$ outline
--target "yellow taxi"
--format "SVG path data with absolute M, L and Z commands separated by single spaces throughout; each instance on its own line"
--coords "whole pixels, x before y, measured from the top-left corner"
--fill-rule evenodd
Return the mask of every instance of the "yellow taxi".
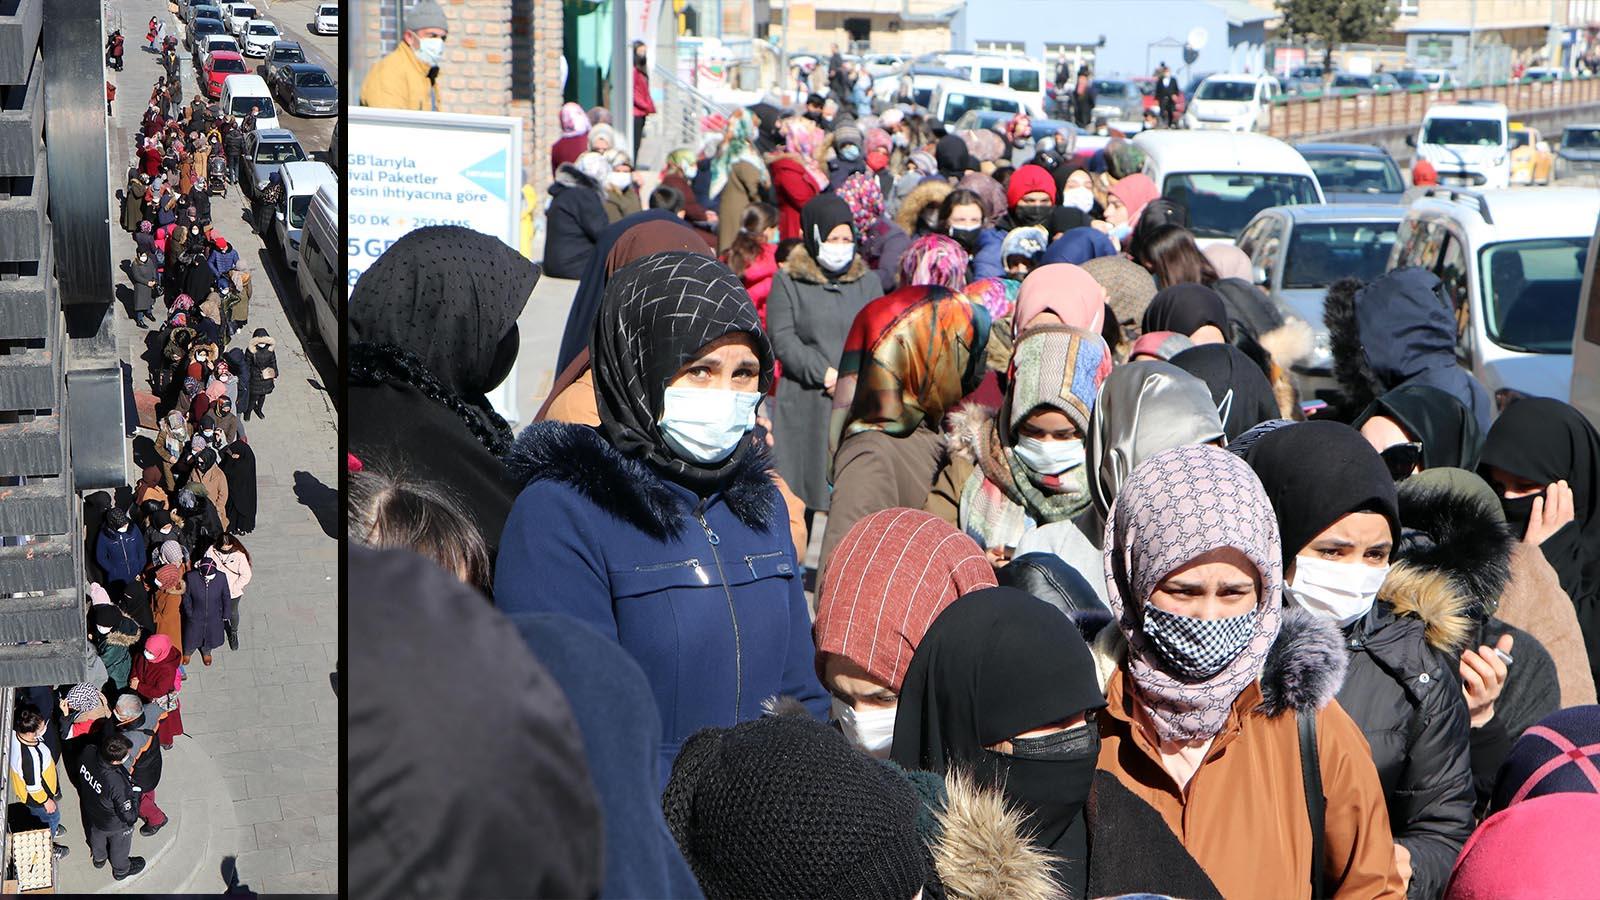
M 1511 150 L 1510 156 L 1511 166 L 1510 184 L 1551 184 L 1554 154 L 1538 130 L 1518 122 L 1511 122 L 1510 126 Z

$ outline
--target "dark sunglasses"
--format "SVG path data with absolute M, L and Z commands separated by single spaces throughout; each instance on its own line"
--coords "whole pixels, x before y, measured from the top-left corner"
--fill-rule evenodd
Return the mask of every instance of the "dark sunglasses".
M 1422 462 L 1423 445 L 1418 441 L 1393 445 L 1381 451 L 1380 455 L 1393 480 L 1400 481 L 1410 476 Z

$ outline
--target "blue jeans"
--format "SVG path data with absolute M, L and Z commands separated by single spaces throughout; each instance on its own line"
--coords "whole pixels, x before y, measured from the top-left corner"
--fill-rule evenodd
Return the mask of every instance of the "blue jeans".
M 27 804 L 27 808 L 33 815 L 50 828 L 53 838 L 60 823 L 60 806 L 58 800 L 55 813 L 46 812 L 44 805 Z

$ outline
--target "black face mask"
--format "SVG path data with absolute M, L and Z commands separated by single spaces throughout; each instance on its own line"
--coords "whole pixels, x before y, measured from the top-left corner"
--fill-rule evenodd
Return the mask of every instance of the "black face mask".
M 1001 786 L 1005 797 L 1025 812 L 1028 828 L 1037 844 L 1058 857 L 1082 860 L 1084 827 L 1081 814 L 1090 791 L 1100 748 L 1100 739 L 1095 722 L 1089 721 L 1086 725 L 1038 738 L 1013 738 L 1011 755 L 985 749 L 975 771 L 980 782 Z
M 971 255 L 977 252 L 978 238 L 981 230 L 980 226 L 970 228 L 949 228 L 949 237 L 959 244 Z
M 1049 205 L 1019 205 L 1012 210 L 1012 219 L 1017 225 L 1024 226 L 1042 225 L 1048 221 L 1053 212 L 1053 207 Z
M 1573 572 L 1581 568 L 1582 536 L 1579 524 L 1575 519 L 1544 540 L 1539 547 L 1546 559 L 1558 573 Z M 1529 496 L 1512 499 L 1502 498 L 1501 504 L 1512 534 L 1520 539 L 1526 532 L 1531 518 L 1533 501 L 1545 496 L 1544 491 Z

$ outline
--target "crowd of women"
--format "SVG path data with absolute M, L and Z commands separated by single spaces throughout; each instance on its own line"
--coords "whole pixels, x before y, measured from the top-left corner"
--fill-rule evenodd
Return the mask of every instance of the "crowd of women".
M 354 648 L 357 677 L 394 686 L 351 697 L 352 804 L 374 820 L 354 829 L 355 883 L 394 887 L 437 866 L 481 893 L 634 896 L 1110 897 L 1568 897 L 1593 889 L 1600 747 L 1600 435 L 1573 407 L 1551 398 L 1513 398 L 1500 410 L 1448 354 L 1455 324 L 1436 277 L 1410 268 L 1330 290 L 1328 315 L 1341 400 L 1303 403 L 1290 370 L 1309 350 L 1309 328 L 1271 305 L 1237 249 L 1196 246 L 1181 205 L 1157 196 L 1132 146 L 1118 141 L 1086 161 L 1054 143 L 1028 145 L 1024 119 L 982 138 L 930 135 L 903 110 L 832 129 L 755 110 L 734 115 L 714 151 L 678 171 L 692 185 L 703 166 L 720 192 L 716 257 L 704 230 L 673 211 L 639 211 L 598 229 L 584 259 L 551 393 L 537 420 L 516 435 L 483 396 L 504 379 L 519 344 L 515 323 L 540 269 L 489 237 L 454 227 L 413 231 L 362 275 L 351 301 L 351 541 L 352 614 L 384 625 Z M 428 760 L 383 753 L 397 735 L 435 733 L 445 704 L 461 767 L 494 773 L 491 808 Z M 467 832 L 404 814 L 389 792 L 422 781 L 427 799 L 480 821 Z M 394 665 L 446 656 L 444 677 L 394 682 Z M 458 703 L 462 683 L 494 692 L 475 715 Z

